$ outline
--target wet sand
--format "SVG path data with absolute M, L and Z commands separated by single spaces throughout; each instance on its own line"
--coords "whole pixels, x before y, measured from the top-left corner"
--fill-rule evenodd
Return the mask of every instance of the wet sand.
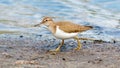
M 41 35 L 39 35 L 39 39 L 27 37 L 24 37 L 24 35 L 18 35 L 15 37 L 5 35 L 7 36 L 4 36 L 0 37 L 0 68 L 119 68 L 120 66 L 120 43 L 118 42 L 113 42 L 115 43 L 109 42 L 96 42 L 82 41 L 82 43 L 83 45 L 81 50 L 79 51 L 75 51 L 73 50 L 76 46 L 77 45 L 76 41 L 72 40 L 68 41 L 66 41 L 64 46 L 61 48 L 61 52 L 60 52 L 56 54 L 51 54 L 53 53 L 48 52 L 48 50 L 56 48 L 59 43 L 56 39 L 52 39 L 52 38 L 48 40 L 39 40 L 41 37 Z M 56 44 L 53 43 L 56 42 Z

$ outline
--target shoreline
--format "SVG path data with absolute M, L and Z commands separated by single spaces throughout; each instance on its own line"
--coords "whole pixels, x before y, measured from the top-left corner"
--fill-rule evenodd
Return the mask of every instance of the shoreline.
M 43 40 L 41 42 L 41 39 L 33 40 L 35 39 L 26 38 L 22 35 L 21 35 L 17 37 L 19 38 L 13 37 L 14 38 L 9 37 L 5 37 L 0 39 L 0 67 L 3 68 L 15 68 L 19 67 L 21 68 L 25 67 L 32 68 L 80 68 L 78 67 L 85 68 L 118 68 L 120 67 L 119 62 L 120 64 L 120 42 L 110 43 L 112 42 L 106 43 L 108 42 L 95 42 L 97 43 L 86 41 L 81 43 L 83 44 L 81 51 L 75 51 L 73 50 L 77 45 L 76 41 L 72 40 L 70 40 L 66 41 L 64 45 L 61 49 L 61 52 L 58 53 L 54 55 L 48 52 L 47 51 L 51 49 L 55 49 L 58 46 L 59 42 L 59 41 L 55 39 Z M 55 42 L 57 43 L 54 43 Z

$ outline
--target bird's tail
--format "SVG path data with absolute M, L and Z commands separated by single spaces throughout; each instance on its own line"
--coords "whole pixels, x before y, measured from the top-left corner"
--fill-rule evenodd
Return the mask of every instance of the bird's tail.
M 86 29 L 89 30 L 93 28 L 92 26 L 85 26 Z
M 79 33 L 80 32 L 81 32 L 89 30 L 93 28 L 92 26 L 84 26 L 80 27 Z

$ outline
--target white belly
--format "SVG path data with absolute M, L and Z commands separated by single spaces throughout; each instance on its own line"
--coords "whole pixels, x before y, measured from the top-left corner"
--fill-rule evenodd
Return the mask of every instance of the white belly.
M 56 31 L 57 32 L 53 35 L 56 37 L 62 39 L 67 39 L 75 37 L 78 33 L 67 33 L 59 29 L 58 25 Z

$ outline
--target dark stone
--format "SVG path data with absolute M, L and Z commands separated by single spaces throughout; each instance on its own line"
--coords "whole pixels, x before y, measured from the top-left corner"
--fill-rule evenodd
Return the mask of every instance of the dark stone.
M 23 35 L 18 36 L 21 38 L 23 38 Z
M 86 44 L 87 42 L 86 41 L 82 42 Z
M 41 37 L 43 36 L 41 35 L 35 35 Z
M 64 61 L 67 59 L 63 58 L 61 59 Z
M 116 43 L 115 39 L 114 41 L 113 39 L 113 43 Z
M 37 35 L 41 37 L 43 35 Z

